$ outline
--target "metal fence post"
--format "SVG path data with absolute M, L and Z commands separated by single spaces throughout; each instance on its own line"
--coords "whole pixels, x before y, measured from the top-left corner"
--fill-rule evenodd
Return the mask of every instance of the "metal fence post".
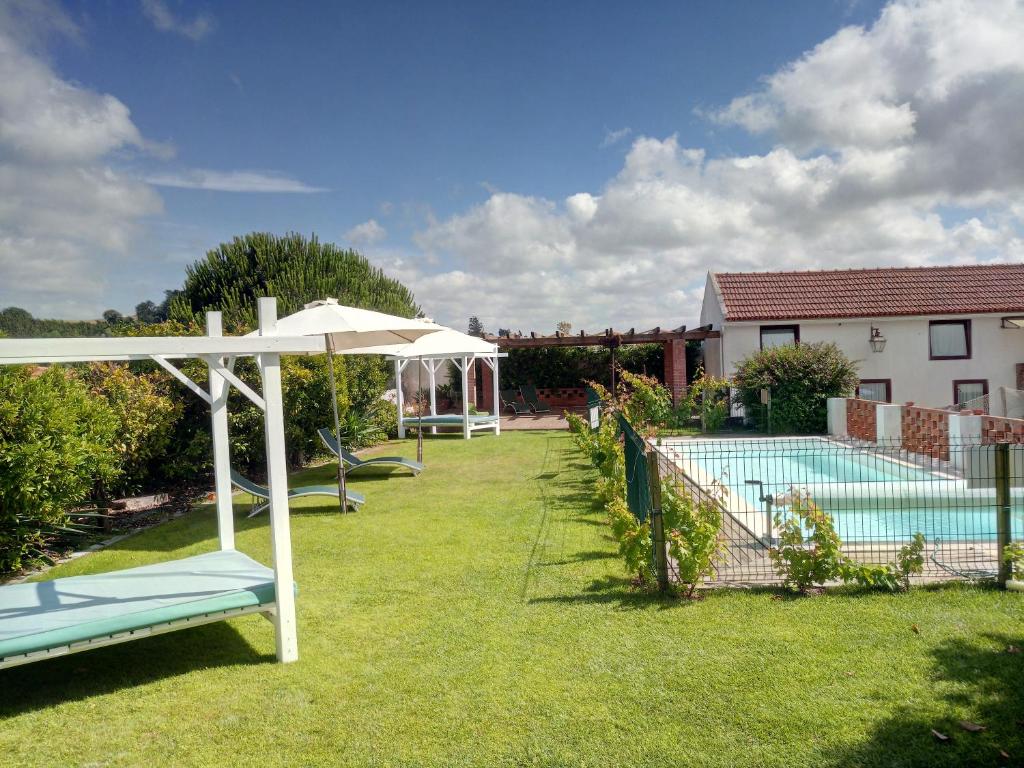
M 657 453 L 647 448 L 645 452 L 648 472 L 648 484 L 651 503 L 651 524 L 654 553 L 654 562 L 657 581 L 660 591 L 666 591 L 669 586 L 668 557 L 662 512 L 661 484 Z
M 997 531 L 998 581 L 1003 588 L 1011 577 L 1011 564 L 1004 558 L 1005 549 L 1011 542 L 1011 510 L 1010 487 L 1010 444 L 1005 442 L 995 445 L 995 483 L 996 497 Z

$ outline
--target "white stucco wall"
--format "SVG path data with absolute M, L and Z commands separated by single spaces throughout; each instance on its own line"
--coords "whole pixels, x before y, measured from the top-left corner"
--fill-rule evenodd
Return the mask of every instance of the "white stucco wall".
M 896 403 L 912 401 L 919 405 L 939 407 L 953 403 L 953 381 L 960 379 L 987 379 L 991 394 L 1000 386 L 1016 387 L 1015 364 L 1024 362 L 1024 330 L 1001 329 L 1001 315 L 963 315 L 831 321 L 771 321 L 717 325 L 724 332 L 718 352 L 722 352 L 724 375 L 732 376 L 738 361 L 760 348 L 760 325 L 799 324 L 801 343 L 835 342 L 845 354 L 858 363 L 861 379 L 892 379 L 891 399 Z M 930 360 L 928 323 L 938 319 L 971 319 L 972 358 L 967 360 Z M 887 340 L 883 353 L 872 353 L 868 341 L 871 325 L 880 329 Z

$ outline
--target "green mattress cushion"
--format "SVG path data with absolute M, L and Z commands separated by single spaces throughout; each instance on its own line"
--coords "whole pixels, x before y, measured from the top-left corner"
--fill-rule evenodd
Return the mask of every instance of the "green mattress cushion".
M 269 604 L 275 601 L 273 570 L 236 551 L 227 550 L 103 574 L 77 576 L 0 587 L 0 658 L 56 648 L 74 643 L 220 611 Z
M 441 414 L 443 415 L 425 416 L 422 417 L 422 424 L 427 425 L 461 425 L 463 422 L 463 416 L 456 414 Z M 498 420 L 497 415 L 469 415 L 469 422 L 475 424 L 480 423 L 493 422 Z M 403 417 L 403 424 L 407 426 L 414 426 L 421 421 L 418 417 Z

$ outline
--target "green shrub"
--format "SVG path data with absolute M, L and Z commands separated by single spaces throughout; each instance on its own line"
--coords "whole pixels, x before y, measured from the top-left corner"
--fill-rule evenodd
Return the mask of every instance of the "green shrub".
M 834 343 L 784 344 L 756 352 L 739 363 L 733 381 L 747 415 L 760 430 L 787 433 L 825 433 L 827 426 L 827 398 L 847 396 L 853 392 L 859 379 L 855 363 L 845 356 Z M 768 410 L 761 403 L 761 389 L 769 389 L 771 393 L 771 424 L 767 424 Z
M 672 415 L 672 399 L 669 390 L 656 379 L 622 370 L 620 374 L 620 394 L 623 412 L 629 422 L 640 431 L 665 426 Z
M 65 525 L 67 509 L 85 500 L 96 482 L 113 483 L 119 475 L 119 457 L 111 448 L 118 431 L 118 419 L 103 399 L 93 396 L 80 378 L 55 365 L 41 374 L 27 367 L 0 367 L 0 572 L 12 571 L 34 562 L 43 555 L 43 536 Z
M 784 518 L 780 512 L 776 512 L 774 520 L 775 528 L 778 533 L 778 545 L 770 549 L 769 554 L 778 575 L 782 577 L 786 586 L 802 592 L 813 586 L 840 578 L 844 571 L 845 560 L 841 552 L 841 541 L 835 529 L 831 516 L 824 512 L 809 498 L 792 490 L 788 516 Z
M 1010 564 L 1012 576 L 1016 580 L 1024 580 L 1024 545 L 1020 542 L 1012 542 L 1004 548 L 1004 560 Z
M 712 573 L 717 562 L 724 554 L 724 547 L 720 537 L 722 515 L 720 507 L 708 498 L 696 502 L 688 495 L 680 492 L 668 481 L 662 483 L 662 515 L 670 557 L 675 563 L 680 583 L 689 586 L 688 596 L 692 596 L 695 589 L 706 577 Z
M 708 375 L 703 369 L 699 369 L 697 376 L 688 389 L 687 400 L 691 411 L 695 411 L 700 417 L 701 427 L 704 432 L 712 433 L 720 431 L 724 425 L 729 415 L 730 384 L 727 380 Z
M 639 583 L 651 583 L 653 573 L 651 528 L 649 522 L 640 523 L 628 508 L 624 498 L 615 496 L 605 505 L 611 529 L 628 572 L 634 575 Z
M 166 391 L 172 386 L 167 377 L 156 373 L 133 374 L 124 364 L 99 363 L 89 366 L 83 377 L 93 393 L 103 397 L 118 421 L 117 435 L 111 447 L 118 456 L 122 473 L 115 490 L 126 492 L 137 491 L 148 478 L 154 463 L 164 460 L 174 433 L 174 426 L 183 413 L 182 399 L 179 393 Z

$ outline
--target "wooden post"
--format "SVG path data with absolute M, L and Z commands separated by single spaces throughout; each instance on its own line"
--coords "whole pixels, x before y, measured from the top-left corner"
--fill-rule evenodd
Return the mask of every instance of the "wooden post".
M 279 353 L 261 353 L 257 357 L 263 387 L 266 455 L 268 475 L 271 538 L 276 601 L 274 620 L 276 632 L 276 655 L 279 662 L 290 662 L 298 660 L 296 613 L 288 502 L 287 458 L 285 444 L 283 402 L 281 386 L 280 357 Z M 259 335 L 274 335 L 277 319 L 276 298 L 259 298 L 258 303 Z
M 1004 556 L 1005 549 L 1011 542 L 1012 535 L 1011 522 L 1010 465 L 1010 444 L 1005 442 L 994 445 L 995 451 L 994 457 L 997 525 L 997 554 L 999 559 L 998 580 L 1000 586 L 1004 588 L 1012 576 L 1011 565 Z
M 213 366 L 208 364 L 209 393 L 211 398 L 211 430 L 214 465 L 214 475 L 219 544 L 221 550 L 235 550 L 229 439 L 228 410 L 228 397 L 230 386 L 221 375 L 215 372 Z M 222 337 L 222 312 L 207 312 L 207 335 L 211 337 Z
M 659 591 L 667 591 L 669 584 L 667 541 L 665 537 L 662 510 L 661 484 L 657 453 L 645 447 L 649 491 L 651 502 L 651 525 L 654 550 L 654 564 Z

